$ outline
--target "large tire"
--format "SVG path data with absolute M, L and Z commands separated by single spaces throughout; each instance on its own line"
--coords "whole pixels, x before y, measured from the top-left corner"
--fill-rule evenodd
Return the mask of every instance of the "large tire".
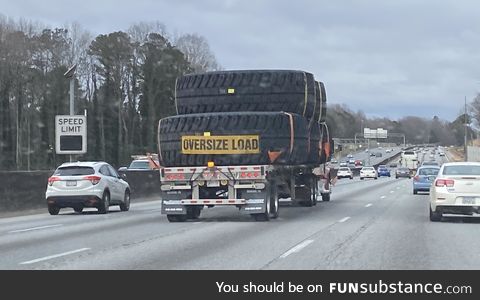
M 273 219 L 274 219 L 278 218 L 279 214 L 279 201 L 278 186 L 274 183 L 276 182 L 272 182 L 271 186 L 270 201 L 270 218 Z
M 269 221 L 271 216 L 271 192 L 270 187 L 268 184 L 266 188 L 267 190 L 267 192 L 265 196 L 266 203 L 265 204 L 265 210 L 263 213 L 259 213 L 251 214 L 251 216 L 256 220 L 254 221 L 258 221 L 262 222 Z
M 161 165 L 166 167 L 179 166 L 206 166 L 209 161 L 213 161 L 217 165 L 238 165 L 269 164 L 292 165 L 303 164 L 308 161 L 308 125 L 306 119 L 299 115 L 280 112 L 234 112 L 232 113 L 217 113 L 182 115 L 165 118 L 160 120 L 158 129 L 159 153 Z M 212 136 L 233 135 L 259 135 L 259 146 L 260 150 L 258 154 L 182 154 L 182 136 L 202 135 L 209 131 Z M 269 151 L 282 153 L 275 160 L 271 161 Z M 291 135 L 293 131 L 293 145 L 291 145 Z
M 327 98 L 325 86 L 323 82 L 319 82 L 319 86 L 321 98 L 321 108 L 319 122 L 323 122 L 322 123 L 326 121 L 327 107 Z
M 175 94 L 175 100 L 178 114 L 187 114 L 217 112 L 254 111 L 285 111 L 300 114 L 310 119 L 314 116 L 315 104 L 315 82 L 313 74 L 301 71 L 287 70 L 245 70 L 243 71 L 220 71 L 186 75 L 177 79 Z

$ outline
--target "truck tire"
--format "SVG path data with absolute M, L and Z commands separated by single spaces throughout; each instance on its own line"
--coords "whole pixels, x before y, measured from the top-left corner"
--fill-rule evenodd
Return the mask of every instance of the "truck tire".
M 274 219 L 278 218 L 279 214 L 279 200 L 278 187 L 274 182 L 271 184 L 270 203 L 270 218 L 273 219 Z
M 309 119 L 314 116 L 315 104 L 315 82 L 313 74 L 307 72 L 290 70 L 246 70 L 244 71 L 220 71 L 185 75 L 177 79 L 175 93 L 175 101 L 178 114 L 188 114 L 218 112 L 261 111 L 285 111 L 299 114 Z
M 321 101 L 320 100 L 321 106 L 319 122 L 323 123 L 324 122 L 326 121 L 327 109 L 327 98 L 325 86 L 323 82 L 319 82 L 319 87 L 320 91 Z
M 187 219 L 198 219 L 201 213 L 201 207 L 199 206 L 187 206 Z
M 308 159 L 308 125 L 306 119 L 299 115 L 280 112 L 235 112 L 231 113 L 217 113 L 182 115 L 165 118 L 159 121 L 158 133 L 160 165 L 167 167 L 194 166 L 206 166 L 208 162 L 212 161 L 218 166 L 233 165 L 271 164 L 289 165 L 304 164 Z M 259 135 L 259 153 L 251 154 L 182 154 L 182 136 L 203 136 L 205 132 L 209 132 L 211 136 L 234 135 Z M 272 161 L 268 152 L 275 152 L 280 153 L 278 157 Z

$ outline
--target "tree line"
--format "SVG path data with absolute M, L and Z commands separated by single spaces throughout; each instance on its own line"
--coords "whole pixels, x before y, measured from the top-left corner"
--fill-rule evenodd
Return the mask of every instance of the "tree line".
M 0 15 L 0 170 L 21 170 L 52 169 L 67 160 L 68 156 L 55 154 L 55 115 L 69 114 L 69 80 L 63 75 L 73 63 L 77 65 L 75 77 L 75 114 L 87 115 L 88 153 L 74 158 L 80 160 L 105 160 L 116 166 L 127 164 L 131 159 L 130 155 L 156 151 L 156 125 L 161 118 L 175 114 L 174 97 L 175 81 L 177 77 L 187 73 L 221 69 L 205 38 L 196 34 L 186 34 L 173 38 L 169 37 L 162 23 L 140 23 L 132 26 L 127 30 L 98 35 L 93 39 L 91 33 L 74 24 L 59 28 L 51 29 L 35 23 L 26 21 L 14 21 Z
M 104 160 L 116 166 L 125 165 L 131 160 L 131 155 L 157 151 L 156 138 L 156 129 L 159 119 L 176 113 L 174 103 L 176 78 L 187 73 L 208 71 L 221 69 L 205 38 L 196 34 L 187 34 L 171 37 L 162 23 L 137 23 L 127 30 L 94 36 L 77 24 L 51 29 L 41 24 L 22 20 L 14 21 L 0 15 L 0 170 L 31 170 L 52 169 L 69 158 L 65 155 L 55 155 L 55 115 L 69 114 L 69 80 L 63 75 L 73 63 L 77 65 L 75 77 L 75 113 L 87 115 L 88 143 L 88 153 L 74 158 L 80 160 Z M 430 119 L 408 116 L 396 121 L 385 118 L 367 118 L 362 111 L 354 112 L 344 105 L 328 105 L 327 120 L 332 136 L 342 138 L 351 138 L 363 128 L 384 128 L 391 132 L 404 133 L 409 143 L 438 143 L 447 145 L 463 143 L 465 115 L 460 114 L 454 122 L 443 121 L 436 117 Z M 472 115 L 467 117 L 469 123 L 480 120 L 480 96 L 470 104 Z M 473 136 L 473 131 L 469 129 L 469 135 Z

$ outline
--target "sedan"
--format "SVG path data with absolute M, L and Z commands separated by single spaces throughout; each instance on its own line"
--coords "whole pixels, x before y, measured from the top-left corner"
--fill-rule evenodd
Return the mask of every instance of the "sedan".
M 442 165 L 436 178 L 430 189 L 430 221 L 440 221 L 443 214 L 452 214 L 471 215 L 474 213 L 480 213 L 480 162 L 453 162 L 451 163 L 446 163 Z
M 365 178 L 372 178 L 377 179 L 378 177 L 378 175 L 374 167 L 363 167 L 360 171 L 360 179 L 362 180 Z
M 121 177 L 112 166 L 104 162 L 77 162 L 73 163 L 65 163 L 59 166 L 48 180 L 46 192 L 46 199 L 48 210 L 51 215 L 57 215 L 61 208 L 71 207 L 75 212 L 79 213 L 83 211 L 84 207 L 92 207 L 97 208 L 99 213 L 104 214 L 108 213 L 110 205 L 119 205 L 121 211 L 128 211 L 130 206 L 130 189 L 129 184 L 124 180 L 127 176 Z
M 397 179 L 401 177 L 409 178 L 409 179 L 411 178 L 410 169 L 402 167 L 397 169 L 395 174 Z
M 348 178 L 353 179 L 353 173 L 350 168 L 346 167 L 340 167 L 337 172 L 337 178 Z
M 438 166 L 421 166 L 417 171 L 414 177 L 413 178 L 413 194 L 417 194 L 420 191 L 425 192 L 429 192 L 431 186 L 433 181 L 434 181 L 440 169 Z
M 390 177 L 391 175 L 390 170 L 385 166 L 379 166 L 378 170 L 377 168 L 378 176 L 379 177 L 385 176 Z

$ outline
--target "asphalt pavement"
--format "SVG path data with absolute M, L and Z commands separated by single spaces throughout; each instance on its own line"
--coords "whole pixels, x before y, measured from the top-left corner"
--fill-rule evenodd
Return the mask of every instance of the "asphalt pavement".
M 392 176 L 375 179 L 358 180 L 340 179 L 334 187 L 330 202 L 322 202 L 311 208 L 292 205 L 288 202 L 282 202 L 279 218 L 268 222 L 255 222 L 250 216 L 240 214 L 237 209 L 230 207 L 216 207 L 203 210 L 199 220 L 180 223 L 169 223 L 164 215 L 160 215 L 160 201 L 132 203 L 130 212 L 121 212 L 114 207 L 108 215 L 99 215 L 94 209 L 78 214 L 69 209 L 62 210 L 58 216 L 51 216 L 46 213 L 24 216 L 0 218 L 0 269 L 62 269 L 88 270 L 97 269 L 117 270 L 136 269 L 216 270 L 259 269 L 301 270 L 320 269 L 480 269 L 479 239 L 474 238 L 480 234 L 480 218 L 447 216 L 439 223 L 430 222 L 428 216 L 428 194 L 413 195 L 411 179 L 396 179 Z M 436 157 L 440 162 L 446 158 Z

